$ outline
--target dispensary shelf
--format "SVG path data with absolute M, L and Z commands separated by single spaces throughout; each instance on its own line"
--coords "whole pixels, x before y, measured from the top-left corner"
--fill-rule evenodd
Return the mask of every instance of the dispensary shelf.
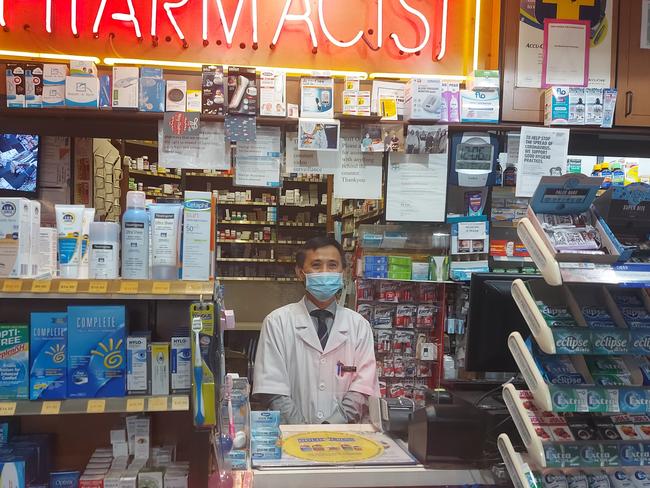
M 546 282 L 552 286 L 558 286 L 564 283 L 578 283 L 605 284 L 631 287 L 646 288 L 650 287 L 650 264 L 637 263 L 619 264 L 610 265 L 579 262 L 558 262 L 539 235 L 528 218 L 522 218 L 517 227 L 517 233 Z
M 526 453 L 520 453 L 516 452 L 507 434 L 500 434 L 497 440 L 497 446 L 513 484 L 515 488 L 529 488 L 535 485 L 532 478 L 531 465 L 532 461 Z
M 194 172 L 188 172 L 187 171 L 186 176 L 195 177 L 215 178 L 226 179 L 232 179 L 234 175 L 214 174 L 210 173 Z
M 292 222 L 280 221 L 278 224 L 283 227 L 313 227 L 324 228 L 326 225 L 326 223 L 321 223 L 299 222 Z
M 264 263 L 273 263 L 277 260 L 270 258 L 230 258 L 226 257 L 224 258 L 216 258 L 216 262 L 233 262 L 237 263 L 241 262 Z
M 176 174 L 168 173 L 161 173 L 143 170 L 129 169 L 128 171 L 129 175 L 140 175 L 144 176 L 161 178 L 166 179 L 176 179 L 180 180 L 181 176 Z
M 619 413 L 646 414 L 650 413 L 650 388 L 643 386 L 643 378 L 635 357 L 631 356 L 623 356 L 623 360 L 631 373 L 630 378 L 631 386 L 598 386 L 593 383 L 565 385 L 550 384 L 546 382 L 538 366 L 521 336 L 518 332 L 513 332 L 508 339 L 508 346 L 538 408 L 544 411 L 563 413 Z M 577 371 L 588 381 L 591 377 L 583 356 L 571 356 L 572 363 Z
M 250 206 L 263 207 L 276 206 L 276 203 L 264 202 L 258 202 L 248 201 L 242 202 L 218 201 L 216 205 L 225 206 Z
M 242 221 L 224 220 L 220 220 L 217 224 L 224 225 L 257 225 L 272 226 L 276 224 L 276 222 L 264 221 Z
M 288 245 L 304 245 L 306 242 L 306 240 L 279 240 L 278 239 L 277 244 Z
M 444 281 L 424 280 L 403 279 L 381 278 L 359 277 L 359 279 L 375 281 L 393 281 L 400 282 L 419 283 L 423 283 L 446 284 L 451 284 L 458 283 L 455 281 L 448 280 Z
M 231 239 L 224 239 L 222 240 L 216 240 L 216 244 L 225 244 L 229 243 L 240 244 L 273 245 L 279 243 L 275 241 L 259 241 L 253 240 Z
M 325 207 L 328 205 L 319 203 L 317 204 L 280 204 L 279 206 L 282 208 L 308 208 Z
M 195 300 L 201 298 L 210 299 L 214 291 L 214 282 L 192 281 L 118 280 L 97 280 L 63 279 L 42 280 L 30 279 L 0 279 L 0 298 L 33 298 L 64 299 L 143 299 L 166 300 Z
M 190 407 L 189 395 L 178 395 L 165 396 L 134 396 L 114 398 L 70 399 L 51 401 L 33 401 L 25 400 L 0 402 L 0 416 L 60 415 L 67 414 L 133 413 L 176 411 L 188 411 Z
M 294 282 L 298 281 L 297 278 L 289 277 L 251 277 L 229 276 L 224 276 L 222 277 L 218 277 L 218 281 L 251 281 L 274 282 Z

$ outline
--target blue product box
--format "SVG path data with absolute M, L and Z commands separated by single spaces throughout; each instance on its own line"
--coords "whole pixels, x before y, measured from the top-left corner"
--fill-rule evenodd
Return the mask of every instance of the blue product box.
M 125 306 L 70 306 L 68 310 L 68 366 L 67 370 L 68 398 L 120 397 L 126 395 L 126 347 Z
M 629 334 L 627 330 L 623 329 L 593 329 L 591 333 L 592 346 L 592 354 L 626 354 L 629 349 Z
M 140 70 L 140 77 L 143 78 L 151 78 L 162 79 L 163 77 L 163 68 L 141 67 Z
M 251 431 L 255 430 L 259 427 L 268 427 L 279 428 L 280 422 L 280 411 L 250 411 L 250 419 Z
M 51 472 L 49 478 L 49 488 L 78 488 L 80 475 L 80 471 L 62 471 L 58 472 Z
M 67 331 L 67 313 L 31 313 L 30 370 L 30 400 L 49 400 L 66 398 L 67 391 L 66 387 L 67 365 L 66 343 Z
M 9 486 L 13 488 L 26 488 L 25 471 L 25 461 L 15 456 L 8 456 L 6 457 L 0 458 L 0 486 Z
M 19 423 L 16 417 L 10 417 L 1 419 L 0 420 L 0 448 L 7 445 L 9 441 L 15 434 L 19 429 Z
M 112 108 L 111 79 L 109 75 L 103 75 L 99 77 L 99 108 Z
M 592 346 L 592 342 L 590 330 L 588 328 L 576 327 L 569 327 L 565 328 L 559 327 L 552 328 L 552 332 L 557 354 L 587 354 L 591 352 Z
M 629 331 L 630 335 L 630 352 L 633 354 L 646 356 L 650 355 L 650 329 L 633 329 Z
M 622 413 L 635 414 L 644 414 L 650 411 L 650 399 L 648 394 L 645 389 L 637 387 L 629 387 L 619 389 L 619 408 Z
M 643 444 L 624 444 L 620 446 L 620 453 L 619 457 L 621 466 L 638 466 L 642 465 L 644 454 Z
M 146 112 L 164 112 L 165 108 L 166 88 L 165 82 L 162 78 L 142 77 L 141 76 L 139 84 L 139 110 Z
M 248 469 L 247 462 L 247 452 L 244 450 L 236 450 L 232 449 L 227 455 L 227 460 L 229 460 L 233 470 L 244 470 Z
M 256 440 L 253 439 L 251 442 L 251 458 L 254 460 L 274 460 L 281 459 L 282 455 L 282 448 L 275 446 L 260 446 L 256 445 Z
M 29 331 L 27 325 L 0 324 L 0 400 L 5 400 L 28 399 L 29 383 Z

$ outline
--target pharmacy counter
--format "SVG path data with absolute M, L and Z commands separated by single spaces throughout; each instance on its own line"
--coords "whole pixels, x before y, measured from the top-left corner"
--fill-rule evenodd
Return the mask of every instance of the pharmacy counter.
M 310 488 L 393 487 L 454 486 L 478 484 L 485 485 L 495 484 L 490 471 L 475 469 L 471 466 L 449 465 L 423 466 L 409 455 L 403 442 L 394 440 L 374 429 L 371 424 L 361 425 L 343 425 L 281 426 L 283 437 L 282 460 L 254 462 L 253 476 L 255 488 L 285 488 L 293 486 L 302 486 Z

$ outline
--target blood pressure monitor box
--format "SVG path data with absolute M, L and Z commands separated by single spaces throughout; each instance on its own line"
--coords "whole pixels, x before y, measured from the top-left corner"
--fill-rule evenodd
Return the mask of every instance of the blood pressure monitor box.
M 499 88 L 484 88 L 480 90 L 461 90 L 460 94 L 461 102 L 460 122 L 464 123 L 498 123 L 500 106 L 499 97 Z
M 442 96 L 442 85 L 441 80 L 437 79 L 411 78 L 405 86 L 404 117 L 407 120 L 438 120 L 441 118 Z

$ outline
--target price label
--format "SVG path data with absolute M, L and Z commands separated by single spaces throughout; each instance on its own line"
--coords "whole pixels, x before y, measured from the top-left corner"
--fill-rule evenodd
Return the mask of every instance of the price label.
M 0 416 L 12 416 L 15 414 L 16 406 L 16 402 L 3 402 L 1 403 L 0 404 Z
M 61 401 L 44 401 L 41 408 L 41 415 L 55 415 L 59 414 L 61 405 Z
M 90 281 L 88 289 L 88 292 L 92 294 L 103 294 L 107 293 L 108 289 L 108 282 L 106 281 Z
M 167 397 L 153 397 L 148 399 L 148 411 L 163 411 L 167 410 Z
M 51 281 L 49 280 L 36 280 L 32 282 L 31 292 L 34 293 L 46 293 L 50 292 L 51 286 Z
M 199 293 L 202 291 L 202 283 L 198 282 L 190 282 L 186 283 L 186 292 L 190 294 Z
M 127 399 L 126 407 L 126 411 L 129 412 L 139 412 L 144 411 L 144 398 L 131 398 Z
M 174 410 L 185 411 L 189 410 L 189 397 L 185 396 L 174 396 L 176 397 L 172 397 L 172 402 L 171 409 Z
M 139 282 L 137 281 L 122 281 L 120 284 L 119 293 L 124 294 L 137 294 L 139 289 Z
M 9 279 L 11 280 L 6 280 L 4 281 L 2 291 L 6 293 L 17 293 L 21 292 L 22 288 L 22 282 L 21 280 L 17 280 Z
M 86 413 L 102 413 L 105 411 L 105 407 L 106 401 L 105 399 L 90 399 L 92 400 L 88 400 Z
M 152 294 L 169 294 L 170 292 L 170 282 L 166 281 L 156 281 L 153 283 L 152 290 Z
M 59 293 L 72 294 L 76 293 L 78 288 L 78 281 L 68 280 L 63 280 L 59 282 L 59 290 L 58 288 Z

